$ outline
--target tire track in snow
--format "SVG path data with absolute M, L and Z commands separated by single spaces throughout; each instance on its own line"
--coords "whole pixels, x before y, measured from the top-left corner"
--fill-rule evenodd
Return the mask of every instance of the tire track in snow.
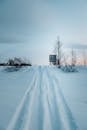
M 43 120 L 42 125 L 42 129 L 38 129 L 41 130 L 53 130 L 52 124 L 52 120 L 51 115 L 49 109 L 49 105 L 47 99 L 48 90 L 47 89 L 47 84 L 45 79 L 46 75 L 45 71 L 45 67 L 42 69 L 41 67 L 42 74 L 41 72 L 42 76 L 42 84 L 40 86 L 40 93 L 41 101 L 43 105 L 42 104 L 43 108 L 43 114 L 42 119 L 43 117 L 42 122 Z
M 31 83 L 25 93 L 18 107 L 17 108 L 15 113 L 14 114 L 12 119 L 9 124 L 7 128 L 7 130 L 22 130 L 25 124 L 27 113 L 27 109 L 29 109 L 29 104 L 31 100 L 32 102 L 31 97 L 32 97 L 31 94 L 33 93 L 31 93 L 34 89 L 35 88 L 35 84 L 37 76 L 37 74 L 38 73 L 34 72 L 33 76 L 34 75 L 32 80 L 32 76 L 31 78 Z
M 49 111 L 49 108 L 46 96 L 46 83 L 44 79 L 45 74 L 44 71 L 44 67 L 38 67 L 38 71 L 37 75 L 38 79 L 37 78 L 36 86 L 37 86 L 34 94 L 35 96 L 32 101 L 32 103 L 31 107 L 30 112 L 27 112 L 32 114 L 29 114 L 29 118 L 26 123 L 25 126 L 24 130 L 53 130 L 52 124 L 51 115 Z M 31 111 L 32 108 L 32 113 Z
M 25 93 L 23 98 L 22 99 L 22 100 L 17 109 L 12 119 L 12 120 L 9 125 L 7 129 L 8 130 L 42 130 L 43 124 L 42 126 L 43 120 L 43 106 L 41 96 L 41 92 L 42 76 L 41 67 L 36 67 L 36 73 L 35 71 L 32 81 L 31 79 L 31 83 Z
M 51 129 L 54 130 L 63 130 L 65 129 L 61 129 L 62 124 L 61 126 L 60 116 L 58 110 L 57 102 L 56 101 L 54 89 L 54 85 L 51 84 L 52 79 L 50 79 L 50 76 L 48 74 L 47 69 L 45 69 L 45 79 L 43 80 L 47 83 L 45 84 L 46 86 L 47 95 L 46 98 L 47 98 L 46 101 L 48 105 L 47 106 L 49 110 L 50 118 L 49 119 L 51 123 Z
M 60 123 L 62 126 L 63 127 L 59 129 L 62 130 L 60 129 L 65 130 L 77 130 L 77 126 L 70 110 L 67 104 L 60 88 L 58 81 L 58 79 L 54 74 L 51 69 L 50 70 L 48 66 L 47 70 L 47 74 L 49 79 L 50 87 L 52 86 L 53 87 L 52 90 L 53 91 L 56 104 L 58 111 L 58 112 L 60 116 L 61 123 Z
M 33 92 L 33 96 L 31 101 L 31 105 L 29 105 L 29 111 L 27 112 L 28 116 L 28 119 L 26 120 L 24 130 L 42 130 L 42 128 L 43 124 L 42 126 L 43 120 L 42 122 L 43 118 L 42 115 L 43 117 L 43 111 L 42 107 L 43 109 L 41 99 L 41 95 L 40 90 L 41 92 L 40 87 L 41 89 L 42 78 L 41 67 L 38 67 L 37 70 L 38 71 L 37 74 L 37 78 L 36 85 L 35 83 L 36 88 Z
M 34 70 L 33 78 L 29 79 L 31 80 L 31 83 L 27 89 L 14 115 L 7 129 L 8 130 L 76 130 L 76 125 L 74 121 L 73 120 L 72 115 L 66 103 L 62 93 L 58 85 L 58 80 L 57 78 L 51 70 L 51 67 L 50 69 L 47 67 L 43 67 L 39 66 L 41 67 L 36 67 Z

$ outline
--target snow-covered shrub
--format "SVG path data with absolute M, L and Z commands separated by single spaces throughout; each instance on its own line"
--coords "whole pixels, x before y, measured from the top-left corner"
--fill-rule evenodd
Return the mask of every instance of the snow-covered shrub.
M 61 69 L 62 70 L 65 72 L 78 72 L 77 68 L 75 67 L 77 66 L 69 65 L 64 65 L 66 66 L 62 66 Z
M 20 66 L 23 61 L 21 58 L 16 58 L 16 57 L 12 59 L 9 59 L 8 61 L 8 65 L 13 66 Z
M 18 58 L 14 57 L 16 58 L 10 59 L 8 60 L 7 65 L 10 66 L 17 66 L 15 67 L 20 66 L 31 66 L 31 65 L 30 61 L 28 61 L 25 59 Z
M 16 58 L 10 59 L 8 60 L 4 69 L 5 71 L 10 72 L 19 71 L 22 67 L 27 66 L 31 66 L 31 65 L 30 61 L 28 61 L 25 59 L 18 58 L 14 57 Z

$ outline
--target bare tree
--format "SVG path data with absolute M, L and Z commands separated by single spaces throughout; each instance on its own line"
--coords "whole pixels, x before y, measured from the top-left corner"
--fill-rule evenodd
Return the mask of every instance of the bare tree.
M 57 63 L 56 63 L 60 68 L 61 64 L 62 52 L 61 53 L 62 43 L 60 41 L 59 36 L 55 47 L 55 52 L 57 56 Z
M 69 54 L 68 56 L 65 52 L 62 58 L 62 64 L 65 66 L 69 64 L 69 60 L 68 62 L 69 58 Z
M 76 53 L 75 50 L 72 49 L 71 52 L 71 65 L 74 66 L 75 66 L 77 61 L 76 57 Z
M 82 53 L 83 64 L 84 66 L 87 65 L 87 55 L 86 51 L 83 50 Z

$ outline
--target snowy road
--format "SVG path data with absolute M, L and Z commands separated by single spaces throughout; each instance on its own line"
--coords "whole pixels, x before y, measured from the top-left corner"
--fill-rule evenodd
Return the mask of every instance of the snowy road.
M 76 130 L 77 128 L 75 121 L 72 114 L 70 110 L 62 93 L 61 89 L 59 85 L 58 78 L 53 71 L 56 70 L 50 67 L 42 67 L 40 66 L 33 69 L 33 75 L 31 75 L 31 80 L 29 85 L 25 93 L 12 118 L 10 122 L 9 123 L 7 130 Z

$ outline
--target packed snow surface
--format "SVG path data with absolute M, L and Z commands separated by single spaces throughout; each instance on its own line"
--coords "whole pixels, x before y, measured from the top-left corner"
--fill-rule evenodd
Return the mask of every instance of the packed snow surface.
M 1 114 L 0 121 L 0 130 L 87 130 L 86 124 L 85 129 L 82 122 L 81 127 L 79 123 L 81 120 L 78 119 L 78 114 L 76 113 L 75 104 L 70 103 L 70 102 L 74 102 L 76 100 L 72 99 L 74 97 L 73 94 L 69 95 L 71 91 L 67 89 L 70 84 L 69 80 L 68 83 L 66 82 L 70 76 L 77 75 L 76 73 L 74 74 L 66 74 L 57 69 L 59 68 L 45 66 L 33 66 L 35 67 L 31 67 L 24 69 L 22 69 L 17 72 L 5 72 L 2 68 L 0 74 L 1 75 L 0 80 L 0 116 Z M 79 87 L 75 88 L 79 91 Z M 87 118 L 82 117 L 84 118 L 82 119 L 87 119 Z M 65 78 L 64 80 L 61 78 Z M 72 84 L 71 86 L 71 90 L 72 88 Z M 66 85 L 65 86 L 65 87 L 62 86 Z M 79 97 L 78 94 L 77 97 Z

